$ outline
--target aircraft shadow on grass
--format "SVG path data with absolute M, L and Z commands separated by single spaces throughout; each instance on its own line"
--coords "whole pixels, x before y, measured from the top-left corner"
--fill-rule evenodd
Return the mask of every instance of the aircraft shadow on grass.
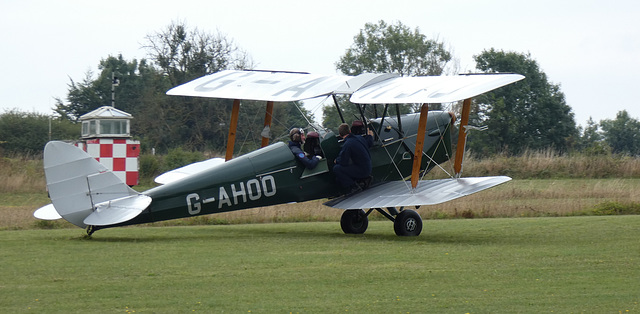
M 110 243 L 159 243 L 201 241 L 213 241 L 240 240 L 245 239 L 249 241 L 253 239 L 293 239 L 297 240 L 304 239 L 309 241 L 321 239 L 324 243 L 339 240 L 343 243 L 352 240 L 359 243 L 366 242 L 381 242 L 389 241 L 393 243 L 407 241 L 428 244 L 464 244 L 476 246 L 500 244 L 514 245 L 531 244 L 531 235 L 523 235 L 513 234 L 508 237 L 498 238 L 494 235 L 483 232 L 467 232 L 431 230 L 424 233 L 428 236 L 415 238 L 398 237 L 393 234 L 382 231 L 373 231 L 366 234 L 353 234 L 346 238 L 338 229 L 334 230 L 318 229 L 311 230 L 293 228 L 289 231 L 282 231 L 275 228 L 266 228 L 252 229 L 249 234 L 236 229 L 231 232 L 227 230 L 214 230 L 217 226 L 206 227 L 200 226 L 195 226 L 186 234 L 176 229 L 174 233 L 163 230 L 159 234 L 147 230 L 134 236 L 129 235 L 123 236 L 111 233 L 105 233 L 98 236 L 83 236 L 68 238 L 73 241 L 84 241 Z

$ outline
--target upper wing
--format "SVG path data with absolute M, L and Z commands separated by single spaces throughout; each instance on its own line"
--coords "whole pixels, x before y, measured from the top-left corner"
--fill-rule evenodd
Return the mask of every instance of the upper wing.
M 444 103 L 467 99 L 525 78 L 518 74 L 474 74 L 450 76 L 401 77 L 395 74 L 376 74 L 366 73 L 355 77 L 334 75 L 316 75 L 305 73 L 287 72 L 250 71 L 226 70 L 199 78 L 169 90 L 167 95 L 189 96 L 230 99 L 242 99 L 263 101 L 286 102 L 302 100 L 332 94 L 352 94 L 351 101 L 355 103 L 372 104 L 419 103 Z
M 417 187 L 413 190 L 408 187 L 405 181 L 393 181 L 385 183 L 344 198 L 339 198 L 323 204 L 335 208 L 346 209 L 379 208 L 408 206 L 431 205 L 442 203 L 487 189 L 511 180 L 511 178 L 506 176 L 495 176 L 493 177 L 474 177 L 433 180 L 428 180 L 420 181 Z
M 332 76 L 314 75 L 306 73 L 251 71 L 242 71 L 226 70 L 202 77 L 169 90 L 168 95 L 191 96 L 230 99 L 241 99 L 265 101 L 286 102 L 295 101 L 312 98 L 333 93 L 336 89 L 344 85 L 352 77 L 344 76 Z
M 444 76 L 400 77 L 392 78 L 366 86 L 354 92 L 350 99 L 353 103 L 370 104 L 418 103 L 447 103 L 470 98 L 517 81 L 524 79 L 524 76 L 517 74 L 474 74 L 470 75 Z

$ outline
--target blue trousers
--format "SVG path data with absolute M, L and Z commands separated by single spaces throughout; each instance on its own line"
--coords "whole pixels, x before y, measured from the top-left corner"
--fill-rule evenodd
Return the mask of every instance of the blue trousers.
M 362 171 L 362 170 L 355 166 L 341 166 L 339 163 L 333 166 L 333 171 L 336 177 L 337 183 L 343 188 L 348 188 L 354 185 L 356 180 L 366 178 L 369 176 L 366 171 Z

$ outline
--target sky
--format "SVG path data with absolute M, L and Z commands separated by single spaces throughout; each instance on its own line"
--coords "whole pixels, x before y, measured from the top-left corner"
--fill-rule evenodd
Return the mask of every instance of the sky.
M 163 30 L 173 22 L 184 22 L 187 26 L 209 33 L 221 33 L 250 55 L 259 69 L 305 71 L 317 74 L 337 74 L 334 65 L 352 44 L 354 38 L 366 23 L 376 23 L 381 19 L 389 24 L 400 22 L 432 39 L 444 42 L 457 60 L 457 72 L 476 71 L 473 56 L 491 48 L 528 54 L 536 61 L 551 83 L 559 85 L 575 115 L 575 122 L 583 127 L 591 116 L 595 122 L 605 119 L 614 119 L 619 110 L 627 110 L 633 118 L 640 119 L 640 105 L 634 103 L 634 94 L 640 86 L 640 0 L 573 1 L 542 0 L 532 1 L 494 0 L 476 1 L 436 1 L 426 0 L 306 1 L 302 0 L 266 1 L 241 0 L 225 1 L 160 0 L 148 1 L 114 0 L 109 1 L 63 0 L 31 0 L 13 1 L 7 0 L 2 5 L 0 20 L 2 27 L 0 56 L 0 112 L 13 109 L 50 114 L 57 98 L 66 99 L 70 79 L 81 82 L 88 72 L 98 73 L 97 65 L 101 59 L 122 54 L 125 60 L 149 58 L 143 47 L 145 36 Z

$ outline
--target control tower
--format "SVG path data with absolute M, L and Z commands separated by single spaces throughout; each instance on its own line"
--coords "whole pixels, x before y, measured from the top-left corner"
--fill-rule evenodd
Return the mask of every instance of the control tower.
M 110 106 L 104 106 L 79 117 L 82 124 L 82 139 L 75 144 L 81 148 L 114 173 L 124 182 L 130 186 L 137 185 L 139 176 L 138 169 L 138 159 L 140 152 L 140 142 L 131 139 L 130 130 L 130 123 L 133 118 L 132 115 L 123 111 Z

